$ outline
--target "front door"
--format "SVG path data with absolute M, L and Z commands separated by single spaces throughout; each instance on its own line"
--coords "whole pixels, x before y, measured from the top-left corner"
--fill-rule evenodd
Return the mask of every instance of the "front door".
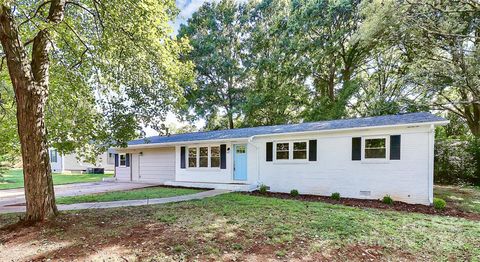
M 234 180 L 247 180 L 247 149 L 245 144 L 238 144 L 234 145 Z

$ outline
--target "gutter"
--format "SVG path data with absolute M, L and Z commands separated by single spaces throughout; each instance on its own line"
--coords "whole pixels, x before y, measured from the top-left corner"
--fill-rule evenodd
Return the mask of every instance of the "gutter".
M 125 148 L 111 148 L 117 150 L 138 149 L 151 148 L 164 147 L 168 147 L 178 145 L 182 145 L 188 143 L 196 144 L 220 142 L 228 142 L 243 141 L 247 139 L 249 141 L 255 137 L 275 136 L 279 136 L 291 134 L 299 135 L 306 134 L 326 133 L 331 132 L 338 132 L 349 131 L 364 130 L 377 129 L 397 127 L 409 127 L 429 125 L 438 125 L 442 126 L 447 124 L 451 121 L 446 120 L 446 121 L 423 122 L 421 123 L 413 123 L 394 125 L 373 126 L 367 127 L 363 127 L 345 128 L 339 129 L 317 130 L 296 132 L 292 132 L 274 133 L 254 135 L 249 137 L 243 137 L 223 139 L 203 140 L 181 141 L 179 142 L 161 143 L 141 144 L 128 146 Z

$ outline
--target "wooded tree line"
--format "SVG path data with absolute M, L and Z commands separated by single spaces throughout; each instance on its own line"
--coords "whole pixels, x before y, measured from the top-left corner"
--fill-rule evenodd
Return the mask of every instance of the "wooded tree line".
M 360 116 L 369 116 L 433 110 L 458 121 L 454 121 L 456 125 L 466 125 L 473 136 L 480 138 L 480 4 L 477 0 L 441 1 L 435 0 L 377 1 L 341 0 L 337 1 L 319 0 L 268 0 L 239 3 L 233 0 L 225 0 L 217 2 L 206 2 L 180 29 L 179 36 L 189 38 L 192 51 L 183 58 L 195 63 L 196 77 L 193 85 L 188 85 L 185 90 L 188 105 L 179 113 L 188 119 L 203 118 L 207 120 L 207 129 L 217 129 L 290 123 Z

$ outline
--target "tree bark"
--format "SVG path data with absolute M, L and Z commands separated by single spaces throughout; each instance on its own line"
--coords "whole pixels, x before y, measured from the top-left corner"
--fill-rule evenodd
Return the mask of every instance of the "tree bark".
M 15 92 L 17 109 L 17 122 L 22 154 L 26 205 L 26 215 L 25 220 L 31 222 L 40 221 L 54 216 L 58 213 L 55 203 L 55 198 L 48 151 L 45 122 L 45 109 L 48 96 L 48 80 L 49 62 L 48 55 L 50 48 L 50 43 L 48 39 L 48 31 L 44 29 L 38 32 L 33 42 L 31 63 L 22 42 L 10 8 L 2 4 L 0 16 L 0 40 L 5 54 L 10 77 Z M 59 19 L 58 15 L 51 15 L 54 19 Z M 60 2 L 52 1 L 52 4 Z

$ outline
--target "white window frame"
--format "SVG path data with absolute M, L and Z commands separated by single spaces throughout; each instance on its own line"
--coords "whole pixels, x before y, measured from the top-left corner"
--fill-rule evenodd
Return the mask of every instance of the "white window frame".
M 220 169 L 221 163 L 221 149 L 220 145 L 212 145 L 208 147 L 208 167 L 214 169 Z M 212 156 L 212 147 L 218 147 L 218 167 L 212 167 L 212 162 L 211 164 Z
M 366 136 L 362 137 L 362 149 L 361 153 L 362 161 L 367 162 L 386 162 L 390 160 L 390 154 L 389 156 L 390 148 L 390 140 L 388 136 L 384 135 L 380 135 L 378 136 Z M 366 140 L 370 140 L 371 139 L 385 139 L 385 158 L 365 158 Z
M 309 140 L 289 140 L 287 141 L 275 141 L 273 146 L 274 148 L 273 156 L 274 158 L 274 162 L 279 163 L 308 163 L 309 155 Z M 294 145 L 294 143 L 299 143 L 302 142 L 306 143 L 306 158 L 304 159 L 293 159 Z M 280 144 L 284 143 L 288 143 L 289 145 L 289 159 L 277 159 L 277 144 L 281 143 Z
M 50 149 L 49 152 L 50 163 L 57 163 L 58 161 L 58 151 L 55 149 Z M 55 155 L 55 161 L 52 161 L 53 157 L 52 156 L 54 151 Z
M 127 162 L 126 157 L 126 153 L 120 153 L 119 155 L 118 153 L 119 161 L 118 159 L 119 167 L 126 167 L 126 162 Z M 125 164 L 123 165 L 122 165 L 121 161 L 122 163 L 121 158 L 123 155 L 125 158 Z
M 187 163 L 186 165 L 187 169 L 211 169 L 215 170 L 216 169 L 220 169 L 221 163 L 220 164 L 221 158 L 221 149 L 220 144 L 213 144 L 211 145 L 206 145 L 188 146 L 186 147 L 187 155 Z M 212 167 L 211 164 L 211 148 L 213 147 L 218 147 L 219 149 L 219 166 L 217 167 Z M 203 147 L 207 147 L 207 153 L 208 163 L 207 167 L 200 167 L 200 148 Z M 189 157 L 188 153 L 190 148 L 196 148 L 196 153 L 197 151 L 196 158 L 196 166 L 194 167 L 190 167 L 188 162 L 189 158 Z

